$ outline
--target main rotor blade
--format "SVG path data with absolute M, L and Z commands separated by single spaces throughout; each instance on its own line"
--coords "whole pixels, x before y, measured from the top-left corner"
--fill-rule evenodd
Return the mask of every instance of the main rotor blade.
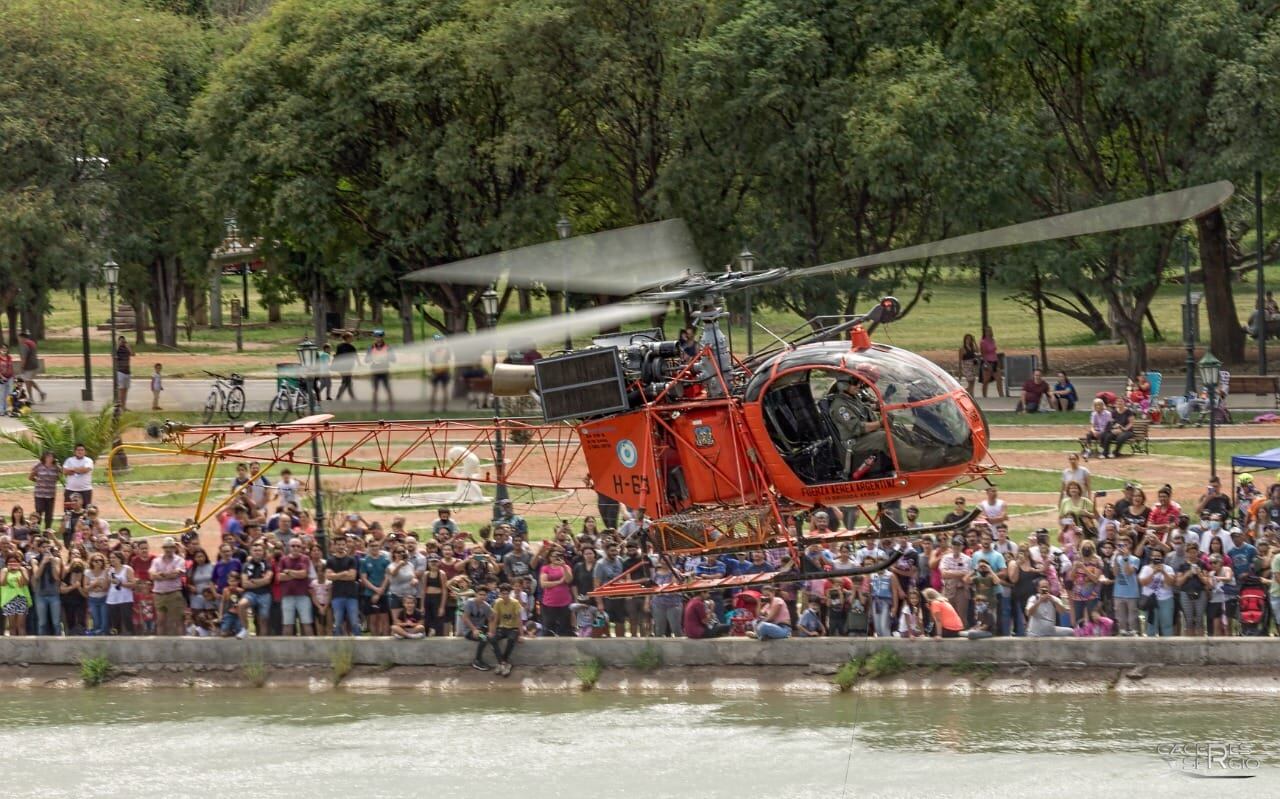
M 624 296 L 703 270 L 700 257 L 688 228 L 682 220 L 674 219 L 547 242 L 419 270 L 402 277 L 405 281 L 483 285 L 506 279 L 509 285 L 524 287 L 543 285 L 548 289 Z
M 1226 180 L 994 229 L 793 271 L 788 277 L 804 277 L 869 268 L 899 262 L 951 255 L 1180 221 L 1199 216 L 1223 204 L 1234 192 L 1234 186 Z
M 524 352 L 540 344 L 562 344 L 566 336 L 592 334 L 660 313 L 667 308 L 664 304 L 618 303 L 549 317 L 433 340 L 392 347 L 393 362 L 388 367 L 391 372 L 421 372 L 442 347 L 448 349 L 452 364 L 458 366 L 479 364 L 496 352 Z M 345 370 L 357 375 L 368 375 L 371 367 L 366 361 L 368 345 L 357 343 L 360 362 Z M 297 376 L 319 377 L 323 374 L 318 368 L 305 373 L 300 366 L 290 374 Z M 251 377 L 277 377 L 274 373 L 247 374 Z M 342 368 L 337 363 L 330 363 L 330 374 Z

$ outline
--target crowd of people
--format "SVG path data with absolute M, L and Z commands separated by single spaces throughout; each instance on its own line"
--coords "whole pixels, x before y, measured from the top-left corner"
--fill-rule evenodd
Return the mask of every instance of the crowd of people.
M 410 530 L 401 516 L 384 525 L 351 512 L 324 535 L 299 503 L 303 486 L 285 469 L 273 484 L 254 464 L 241 465 L 233 482 L 234 504 L 218 518 L 221 543 L 215 552 L 204 549 L 194 523 L 180 537 L 135 538 L 129 527 L 108 525 L 93 502 L 93 462 L 80 447 L 60 465 L 47 455 L 30 470 L 36 502 L 32 514 L 18 504 L 0 526 L 0 602 L 8 635 L 379 635 L 410 639 L 453 635 L 476 642 L 475 668 L 491 669 L 485 654 L 492 650 L 499 673 L 509 673 L 513 650 L 525 636 L 750 636 L 761 640 L 817 636 L 897 637 L 1267 635 L 1280 606 L 1280 483 L 1263 496 L 1247 474 L 1229 491 L 1215 477 L 1186 513 L 1166 484 L 1150 505 L 1145 488 L 1130 482 L 1120 497 L 1099 507 L 1088 470 L 1074 454 L 1063 472 L 1058 527 L 1014 535 L 1006 503 L 991 486 L 971 523 L 941 540 L 926 530 L 914 505 L 903 512 L 901 536 L 876 540 L 844 540 L 826 535 L 846 518 L 839 508 L 819 508 L 794 521 L 799 548 L 671 557 L 652 551 L 644 518 L 627 518 L 617 529 L 601 527 L 589 516 L 576 528 L 562 521 L 548 540 L 530 541 L 527 524 L 506 500 L 497 506 L 493 523 L 465 531 L 443 507 L 427 529 Z M 737 589 L 691 589 L 622 598 L 594 598 L 590 592 L 623 574 L 647 587 L 773 572 L 773 583 Z M 974 510 L 959 496 L 943 522 L 964 522 Z M 64 480 L 62 517 L 53 523 L 58 479 Z M 890 567 L 865 575 L 848 572 L 891 559 Z

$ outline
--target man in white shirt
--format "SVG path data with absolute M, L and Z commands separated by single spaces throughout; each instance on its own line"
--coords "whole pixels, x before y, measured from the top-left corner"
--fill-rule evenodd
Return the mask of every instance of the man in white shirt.
M 1082 487 L 1082 496 L 1086 497 L 1090 496 L 1091 491 L 1090 474 L 1089 470 L 1080 464 L 1080 455 L 1074 452 L 1068 454 L 1069 467 L 1063 470 L 1058 502 L 1066 495 L 1066 487 L 1069 482 L 1076 482 Z
M 984 501 L 979 502 L 979 508 L 994 534 L 996 525 L 1008 522 L 1007 503 L 998 497 L 998 490 L 996 486 L 987 486 L 986 491 L 986 497 Z
M 300 481 L 296 480 L 289 469 L 283 469 L 281 473 L 281 478 L 275 487 L 277 503 L 286 506 L 292 504 L 300 507 L 298 495 L 301 489 Z
M 65 477 L 64 494 L 64 505 L 71 494 L 79 494 L 82 500 L 82 506 L 92 505 L 92 474 L 94 467 L 94 461 L 87 456 L 85 446 L 81 443 L 77 443 L 74 448 L 74 455 L 66 459 L 63 464 L 63 473 Z

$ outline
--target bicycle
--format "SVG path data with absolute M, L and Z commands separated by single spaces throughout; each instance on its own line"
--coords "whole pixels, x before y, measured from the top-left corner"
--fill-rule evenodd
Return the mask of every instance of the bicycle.
M 268 420 L 273 423 L 287 421 L 290 417 L 301 418 L 308 409 L 308 391 L 310 387 L 303 378 L 294 376 L 287 376 L 282 373 L 277 379 L 278 390 L 268 407 Z
M 206 374 L 214 378 L 215 382 L 205 402 L 203 413 L 203 421 L 208 424 L 219 410 L 225 413 L 228 419 L 235 420 L 241 416 L 245 407 L 245 393 L 243 387 L 244 377 L 236 373 L 226 376 L 221 375 L 204 370 Z

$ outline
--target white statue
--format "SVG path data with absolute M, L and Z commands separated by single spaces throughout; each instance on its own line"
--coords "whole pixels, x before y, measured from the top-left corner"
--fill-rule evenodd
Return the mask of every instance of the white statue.
M 451 504 L 478 503 L 486 502 L 480 486 L 474 479 L 480 472 L 480 458 L 471 450 L 461 446 L 453 446 L 447 453 L 450 465 L 454 471 L 460 471 L 466 482 L 458 482 L 453 493 L 447 501 Z

